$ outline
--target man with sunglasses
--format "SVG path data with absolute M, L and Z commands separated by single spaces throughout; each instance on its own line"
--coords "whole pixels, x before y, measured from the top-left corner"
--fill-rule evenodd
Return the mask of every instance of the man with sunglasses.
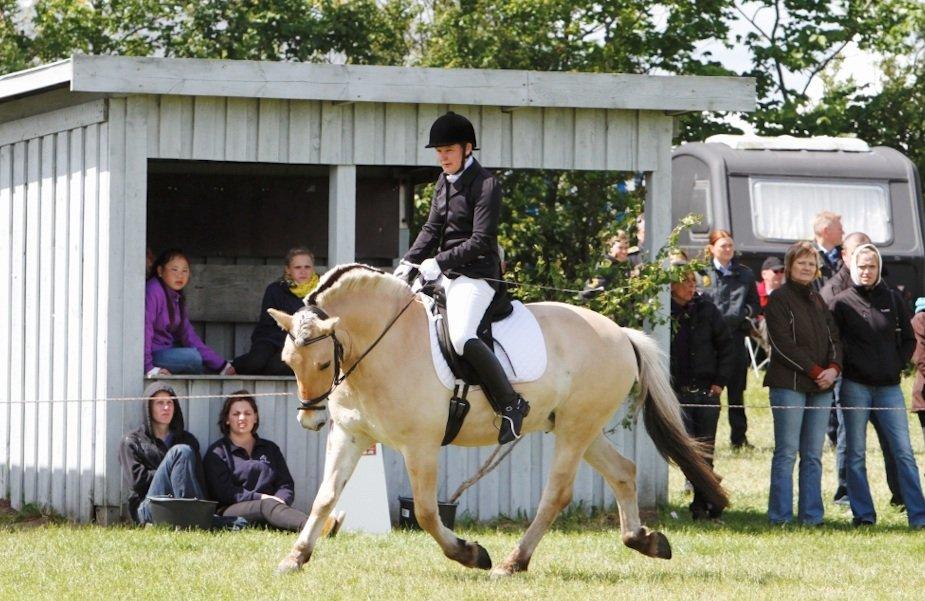
M 761 270 L 761 280 L 757 285 L 760 306 L 763 310 L 767 304 L 770 293 L 777 289 L 783 284 L 784 276 L 784 265 L 778 257 L 774 256 L 770 256 L 763 262 Z

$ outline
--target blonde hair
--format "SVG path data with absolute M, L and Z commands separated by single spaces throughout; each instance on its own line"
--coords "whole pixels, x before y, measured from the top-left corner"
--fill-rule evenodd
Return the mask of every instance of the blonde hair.
M 797 259 L 810 254 L 814 259 L 816 263 L 816 272 L 813 279 L 818 278 L 821 274 L 819 256 L 818 252 L 813 242 L 807 241 L 798 241 L 790 246 L 787 250 L 784 259 L 785 276 L 789 281 L 793 265 Z
M 813 231 L 816 236 L 821 235 L 824 229 L 836 222 L 841 221 L 841 215 L 830 211 L 822 211 L 815 216 L 813 222 Z

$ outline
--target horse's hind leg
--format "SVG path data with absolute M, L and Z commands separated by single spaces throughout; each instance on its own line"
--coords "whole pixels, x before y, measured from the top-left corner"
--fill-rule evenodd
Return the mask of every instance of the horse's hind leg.
M 666 537 L 659 532 L 651 531 L 641 525 L 638 508 L 637 493 L 635 483 L 635 465 L 620 454 L 609 440 L 602 433 L 592 443 L 583 456 L 587 462 L 602 475 L 611 487 L 618 502 L 622 540 L 624 544 L 648 556 L 669 559 L 671 555 L 671 548 Z
M 445 526 L 439 518 L 437 503 L 437 476 L 439 449 L 416 449 L 402 449 L 413 493 L 415 516 L 420 526 L 436 540 L 445 555 L 467 567 L 491 569 L 491 560 L 486 550 L 475 542 L 468 542 L 456 536 L 454 532 Z
M 572 500 L 574 480 L 583 451 L 587 445 L 587 440 L 564 439 L 557 429 L 557 436 L 552 466 L 534 519 L 515 548 L 502 563 L 496 566 L 492 572 L 492 577 L 509 576 L 516 572 L 526 571 L 534 551 L 547 530 L 558 515 Z
M 364 451 L 368 448 L 372 441 L 365 437 L 349 433 L 334 423 L 328 436 L 323 480 L 313 503 L 309 518 L 306 523 L 287 557 L 279 563 L 277 573 L 291 572 L 300 569 L 302 565 L 310 559 L 315 544 L 324 526 L 326 520 L 331 512 Z

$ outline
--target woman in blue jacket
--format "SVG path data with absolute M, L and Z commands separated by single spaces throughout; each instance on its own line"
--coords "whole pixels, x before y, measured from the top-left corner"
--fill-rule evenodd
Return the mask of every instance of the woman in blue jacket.
M 247 389 L 232 393 L 224 402 L 218 424 L 224 436 L 209 446 L 204 458 L 205 475 L 211 498 L 219 502 L 219 513 L 225 516 L 243 517 L 248 521 L 290 531 L 300 531 L 309 517 L 291 506 L 294 499 L 294 482 L 282 453 L 277 445 L 256 435 L 259 424 L 259 414 L 256 402 Z

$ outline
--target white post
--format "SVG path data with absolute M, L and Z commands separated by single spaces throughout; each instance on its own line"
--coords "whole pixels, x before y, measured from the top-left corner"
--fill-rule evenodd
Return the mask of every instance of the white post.
M 329 173 L 328 251 L 327 265 L 328 269 L 339 264 L 355 262 L 356 214 L 356 165 L 331 165 Z
M 657 145 L 656 168 L 646 174 L 645 241 L 648 258 L 652 260 L 660 248 L 665 244 L 672 227 L 671 218 L 671 151 L 672 117 L 662 116 L 656 120 L 657 139 L 647 142 Z M 654 508 L 668 499 L 668 466 L 658 453 L 640 420 L 635 427 L 636 442 L 637 486 L 640 507 Z M 655 338 L 666 357 L 670 356 L 670 328 L 667 323 L 655 327 L 650 334 Z M 660 317 L 667 318 L 670 313 L 670 291 L 666 289 L 659 293 Z

